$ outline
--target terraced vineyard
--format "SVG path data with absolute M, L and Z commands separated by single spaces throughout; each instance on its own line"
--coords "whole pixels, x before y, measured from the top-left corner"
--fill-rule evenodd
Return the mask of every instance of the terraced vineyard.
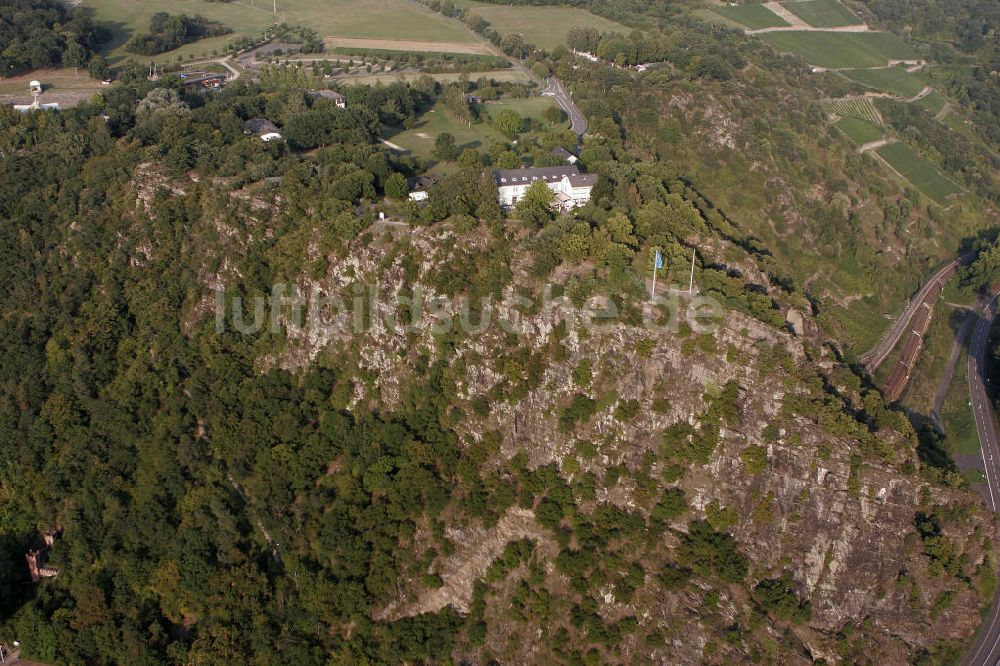
M 878 154 L 906 179 L 930 198 L 942 205 L 947 205 L 949 196 L 962 191 L 955 183 L 940 173 L 936 167 L 902 143 L 883 146 L 877 150 Z
M 759 4 L 747 4 L 744 5 L 711 7 L 713 12 L 753 30 L 772 27 L 789 27 L 790 24 L 769 9 Z
M 881 126 L 883 123 L 882 118 L 871 99 L 867 97 L 857 97 L 853 98 L 843 98 L 826 100 L 822 103 L 824 110 L 843 118 L 853 118 L 864 121 L 876 126 Z
M 841 69 L 887 66 L 890 60 L 914 60 L 919 58 L 918 54 L 896 34 L 879 32 L 783 31 L 761 34 L 762 38 L 781 52 L 789 52 L 799 56 L 811 65 L 831 69 Z
M 869 122 L 852 117 L 843 117 L 836 123 L 836 127 L 846 134 L 850 139 L 860 146 L 861 145 L 877 140 L 883 137 L 882 129 Z
M 862 21 L 837 0 L 796 0 L 787 2 L 780 2 L 781 6 L 797 16 L 812 27 L 834 27 L 850 25 L 860 25 Z
M 858 69 L 846 70 L 839 72 L 844 76 L 853 81 L 872 89 L 885 92 L 902 97 L 909 98 L 915 96 L 923 89 L 925 84 L 923 78 L 918 75 L 906 71 L 903 66 L 869 69 Z

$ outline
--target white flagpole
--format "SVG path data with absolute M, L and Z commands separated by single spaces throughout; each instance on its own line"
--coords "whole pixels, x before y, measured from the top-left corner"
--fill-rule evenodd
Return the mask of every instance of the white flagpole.
M 689 287 L 688 293 L 693 295 L 693 281 L 695 262 L 695 251 L 693 248 L 692 253 L 692 260 L 690 276 Z
M 655 259 L 654 258 L 653 280 L 652 285 L 651 298 L 655 297 L 655 293 L 657 277 L 657 268 Z

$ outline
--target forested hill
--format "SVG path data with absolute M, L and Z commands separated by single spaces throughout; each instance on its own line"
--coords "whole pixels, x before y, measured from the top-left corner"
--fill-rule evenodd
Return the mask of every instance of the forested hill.
M 63 66 L 86 68 L 97 53 L 99 47 L 111 37 L 107 27 L 93 21 L 81 10 L 70 10 L 66 3 L 55 0 L 5 0 L 0 7 L 0 77 L 20 73 L 26 70 Z
M 903 301 L 921 274 L 996 222 L 993 157 L 979 127 L 937 130 L 925 108 L 911 112 L 916 131 L 900 135 L 933 157 L 964 190 L 941 203 L 894 178 L 831 123 L 824 104 L 859 87 L 835 72 L 818 72 L 741 31 L 710 25 L 671 3 L 606 2 L 643 32 L 613 38 L 622 49 L 654 45 L 662 59 L 643 71 L 557 49 L 532 54 L 527 68 L 556 75 L 569 86 L 591 125 L 580 146 L 559 113 L 492 122 L 492 143 L 459 147 L 449 134 L 427 158 L 382 143 L 447 113 L 464 129 L 486 124 L 477 100 L 510 103 L 540 89 L 532 84 L 450 77 L 342 87 L 346 108 L 310 91 L 322 81 L 314 69 L 271 66 L 207 92 L 169 74 L 150 82 L 143 67 L 127 66 L 87 104 L 57 112 L 0 113 L 0 479 L 0 644 L 20 643 L 23 657 L 50 663 L 203 664 L 950 663 L 968 646 L 996 591 L 996 526 L 934 430 L 886 400 L 852 361 L 873 321 Z M 593 186 L 589 203 L 562 215 L 541 182 L 508 211 L 499 205 L 493 167 L 559 163 L 557 148 L 574 148 Z M 46 574 L 29 583 L 25 555 L 37 550 Z M 283 139 L 264 142 L 252 132 L 264 119 Z M 911 117 L 890 99 L 886 124 Z M 409 200 L 416 185 L 426 188 L 426 203 Z

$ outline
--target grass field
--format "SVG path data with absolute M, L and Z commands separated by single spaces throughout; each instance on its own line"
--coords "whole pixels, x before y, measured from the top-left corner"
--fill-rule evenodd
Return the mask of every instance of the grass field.
M 846 70 L 839 72 L 849 79 L 874 90 L 887 92 L 901 97 L 908 98 L 915 96 L 925 87 L 925 81 L 917 74 L 907 72 L 905 68 L 900 66 L 872 69 L 858 69 Z
M 981 450 L 971 408 L 968 403 L 969 395 L 967 379 L 967 355 L 964 350 L 956 366 L 955 374 L 947 392 L 940 414 L 949 448 L 952 454 L 976 454 Z
M 720 6 L 712 7 L 712 11 L 725 18 L 751 29 L 758 29 L 772 27 L 785 27 L 789 25 L 786 21 L 767 8 L 759 4 L 748 4 L 733 6 Z
M 862 21 L 837 0 L 797 0 L 799 1 L 781 2 L 781 6 L 797 16 L 810 26 L 817 27 L 834 27 L 852 25 L 860 25 Z
M 906 179 L 930 198 L 942 205 L 947 205 L 949 195 L 955 194 L 961 191 L 957 185 L 943 175 L 931 164 L 926 160 L 920 157 L 904 144 L 899 143 L 883 146 L 877 150 L 878 154 Z
M 824 110 L 844 118 L 852 118 L 863 121 L 876 126 L 882 126 L 882 120 L 880 115 L 871 99 L 867 97 L 857 97 L 853 98 L 846 98 L 826 100 L 822 103 Z
M 566 37 L 570 29 L 575 27 L 595 28 L 603 32 L 614 32 L 629 33 L 630 29 L 622 25 L 597 16 L 582 9 L 562 6 L 514 6 L 477 2 L 473 0 L 455 0 L 455 4 L 460 7 L 469 7 L 491 24 L 492 28 L 502 35 L 508 33 L 521 33 L 526 41 L 546 50 L 566 43 Z
M 487 102 L 485 106 L 486 121 L 469 126 L 463 123 L 440 104 L 420 118 L 415 128 L 387 137 L 391 142 L 411 152 L 414 156 L 431 160 L 435 140 L 438 134 L 446 132 L 453 134 L 460 148 L 476 148 L 484 151 L 492 141 L 506 142 L 507 138 L 493 128 L 489 122 L 500 111 L 507 108 L 514 109 L 524 118 L 529 118 L 536 123 L 544 123 L 541 112 L 555 104 L 550 98 L 535 97 L 522 99 L 508 99 L 495 102 Z M 560 126 L 568 127 L 568 122 Z
M 407 150 L 415 156 L 428 160 L 432 159 L 432 155 L 436 138 L 439 134 L 447 132 L 453 134 L 460 148 L 475 148 L 483 150 L 493 141 L 506 141 L 505 137 L 494 129 L 486 122 L 467 125 L 461 122 L 442 105 L 437 105 L 434 109 L 423 115 L 415 128 L 400 133 L 387 138 L 393 143 Z
M 945 98 L 936 91 L 934 91 L 917 101 L 916 104 L 933 114 L 937 114 L 945 106 L 946 102 Z
M 249 0 L 229 2 L 192 2 L 188 0 L 157 0 L 153 2 L 138 2 L 134 0 L 82 0 L 82 6 L 94 10 L 97 18 L 113 23 L 114 36 L 108 51 L 113 61 L 128 57 L 148 61 L 149 57 L 137 57 L 124 51 L 121 47 L 133 33 L 147 30 L 150 15 L 156 12 L 199 14 L 221 22 L 237 33 L 255 35 L 270 25 L 281 22 L 310 27 L 322 36 L 373 39 L 391 39 L 457 43 L 473 43 L 473 37 L 456 23 L 405 0 L 279 0 L 277 16 L 271 10 L 271 4 L 265 0 L 257 0 L 252 8 Z M 233 39 L 232 35 L 198 42 L 156 57 L 158 61 L 173 60 L 179 55 L 185 58 L 190 54 L 200 55 L 221 47 Z
M 882 130 L 869 122 L 855 118 L 849 117 L 843 117 L 836 123 L 836 127 L 840 130 L 859 146 L 882 138 L 883 134 Z
M 759 35 L 780 51 L 793 53 L 801 57 L 809 64 L 831 69 L 838 68 L 861 68 L 887 65 L 889 60 L 917 59 L 918 55 L 896 35 L 891 33 L 864 32 L 860 33 L 809 31 L 779 31 Z

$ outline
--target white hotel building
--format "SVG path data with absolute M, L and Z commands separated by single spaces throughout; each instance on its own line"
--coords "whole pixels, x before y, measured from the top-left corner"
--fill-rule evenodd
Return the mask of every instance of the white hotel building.
M 499 203 L 506 208 L 514 206 L 524 195 L 533 182 L 543 180 L 551 191 L 555 193 L 555 205 L 561 210 L 569 210 L 586 204 L 590 200 L 592 187 L 597 183 L 597 174 L 582 174 L 575 165 L 564 166 L 516 169 L 494 171 L 494 180 L 498 188 Z

